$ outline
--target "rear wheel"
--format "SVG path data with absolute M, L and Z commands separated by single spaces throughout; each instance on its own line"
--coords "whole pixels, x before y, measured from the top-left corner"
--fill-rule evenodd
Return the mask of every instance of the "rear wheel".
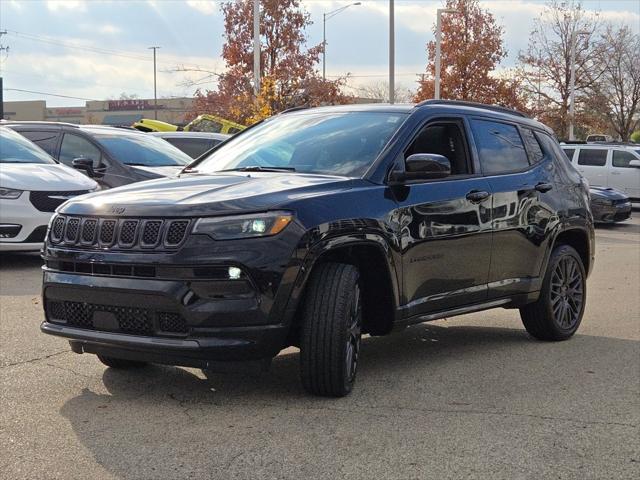
M 304 309 L 301 344 L 301 379 L 306 390 L 316 395 L 340 397 L 348 394 L 352 389 L 355 381 L 360 350 L 362 323 L 362 298 L 357 268 L 351 265 L 335 263 L 326 263 L 315 268 L 308 287 Z
M 520 309 L 521 318 L 528 333 L 537 339 L 555 341 L 568 339 L 576 332 L 581 322 L 584 311 L 586 298 L 586 274 L 581 258 L 573 248 L 567 245 L 561 245 L 552 252 L 547 269 L 539 299 L 535 302 Z
M 101 355 L 97 355 L 99 360 L 105 365 L 111 368 L 118 369 L 128 369 L 139 368 L 148 364 L 145 362 L 137 361 L 122 359 Z

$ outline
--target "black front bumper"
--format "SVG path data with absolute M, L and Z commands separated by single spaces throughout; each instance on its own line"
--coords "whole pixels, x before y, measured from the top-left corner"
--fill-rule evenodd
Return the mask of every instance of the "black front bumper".
M 213 282 L 203 282 L 163 279 L 119 278 L 52 271 L 44 268 L 43 296 L 46 320 L 40 327 L 44 333 L 65 337 L 71 341 L 75 351 L 93 353 L 140 361 L 207 368 L 211 362 L 270 359 L 284 347 L 288 329 L 284 323 L 273 323 L 262 297 L 252 288 L 238 291 L 223 282 L 217 291 L 225 291 L 226 295 L 216 295 L 216 290 L 204 289 Z M 162 323 L 167 318 L 171 318 L 169 323 Z
M 621 203 L 616 203 L 612 205 L 597 205 L 592 207 L 592 212 L 594 217 L 594 221 L 598 223 L 612 223 L 624 221 L 631 217 L 632 210 L 632 206 L 630 202 L 623 202 Z

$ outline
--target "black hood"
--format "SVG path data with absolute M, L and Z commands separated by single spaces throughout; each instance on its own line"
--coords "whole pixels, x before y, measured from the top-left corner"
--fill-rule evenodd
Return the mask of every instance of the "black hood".
M 590 194 L 591 198 L 604 198 L 610 200 L 619 200 L 628 199 L 627 195 L 620 191 L 609 187 L 608 188 L 602 187 L 590 186 Z
M 60 212 L 65 214 L 139 216 L 203 216 L 245 212 L 253 212 L 276 208 L 285 208 L 286 204 L 296 200 L 348 189 L 352 187 L 353 180 L 345 177 L 267 172 L 227 172 L 214 175 L 188 174 L 178 178 L 166 178 L 136 183 L 113 189 L 99 192 L 65 203 Z

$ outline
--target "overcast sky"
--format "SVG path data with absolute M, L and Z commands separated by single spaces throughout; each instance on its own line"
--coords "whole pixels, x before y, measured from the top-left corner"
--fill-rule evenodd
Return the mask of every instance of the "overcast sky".
M 222 71 L 224 65 L 220 58 L 223 41 L 223 21 L 218 1 L 141 0 L 137 1 L 59 0 L 0 0 L 0 30 L 7 30 L 0 43 L 10 48 L 8 57 L 1 54 L 6 100 L 46 99 L 49 106 L 65 106 L 84 105 L 83 99 L 117 98 L 121 92 L 148 98 L 153 96 L 152 44 L 159 46 L 158 83 L 159 96 L 191 96 L 195 88 L 181 85 L 187 75 L 194 80 L 201 79 L 205 74 L 186 74 L 173 71 L 179 65 Z M 350 85 L 354 90 L 366 83 L 386 80 L 388 62 L 388 0 L 362 0 L 362 5 L 349 8 L 327 22 L 327 75 L 334 76 L 352 74 Z M 433 38 L 432 28 L 436 9 L 444 2 L 431 0 L 396 0 L 396 82 L 413 89 L 418 75 L 426 70 L 425 44 Z M 492 12 L 505 29 L 504 39 L 509 55 L 502 65 L 506 68 L 514 65 L 518 51 L 526 47 L 533 20 L 542 10 L 544 2 L 536 0 L 487 0 L 480 3 Z M 627 23 L 636 31 L 640 31 L 640 0 L 586 0 L 582 3 L 587 10 L 598 11 L 602 19 Z M 310 46 L 322 42 L 322 14 L 353 2 L 321 0 L 302 0 L 314 23 L 307 31 Z M 14 89 L 42 92 L 80 98 L 67 98 L 15 91 Z M 202 88 L 212 87 L 213 83 L 202 83 Z

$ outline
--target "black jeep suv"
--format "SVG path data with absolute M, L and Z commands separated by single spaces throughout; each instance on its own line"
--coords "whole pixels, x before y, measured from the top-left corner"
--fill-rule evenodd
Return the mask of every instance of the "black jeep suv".
M 313 394 L 339 396 L 349 393 L 354 384 L 362 334 L 383 335 L 406 325 L 495 307 L 518 308 L 526 330 L 538 340 L 564 340 L 575 334 L 584 312 L 587 275 L 593 263 L 594 237 L 587 185 L 568 162 L 549 128 L 518 113 L 504 108 L 459 102 L 427 101 L 417 105 L 339 106 L 285 112 L 247 129 L 186 168 L 178 178 L 154 180 L 82 197 L 65 203 L 51 221 L 44 251 L 44 332 L 69 338 L 73 351 L 94 353 L 109 367 L 126 368 L 149 362 L 211 368 L 222 362 L 257 360 L 266 363 L 286 346 L 299 346 L 302 383 Z

